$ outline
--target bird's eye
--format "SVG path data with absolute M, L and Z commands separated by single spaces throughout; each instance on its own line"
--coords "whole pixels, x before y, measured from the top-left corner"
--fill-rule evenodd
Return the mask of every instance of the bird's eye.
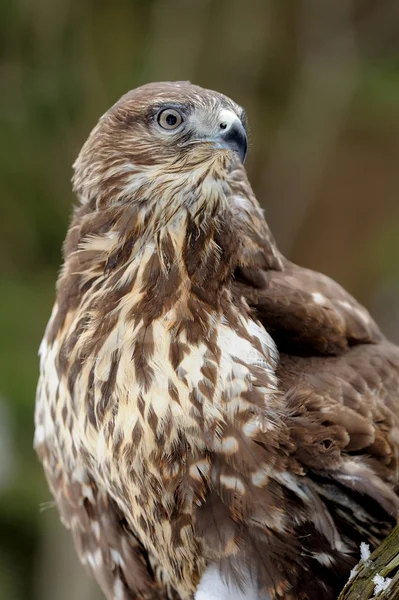
M 178 111 L 174 109 L 163 109 L 158 115 L 158 122 L 161 127 L 168 130 L 172 130 L 175 129 L 182 123 L 183 119 L 182 115 Z

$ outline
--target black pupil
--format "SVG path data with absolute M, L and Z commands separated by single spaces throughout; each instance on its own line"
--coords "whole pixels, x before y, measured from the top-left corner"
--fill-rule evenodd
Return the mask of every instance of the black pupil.
M 173 127 L 172 126 L 176 125 L 177 121 L 177 118 L 175 114 L 169 113 L 166 117 L 166 122 L 169 126 Z

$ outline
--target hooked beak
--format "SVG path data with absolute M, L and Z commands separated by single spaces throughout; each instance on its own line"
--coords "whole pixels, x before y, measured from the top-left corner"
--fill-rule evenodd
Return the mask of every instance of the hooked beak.
M 247 135 L 245 129 L 240 120 L 237 117 L 233 122 L 228 125 L 222 122 L 220 125 L 221 131 L 218 137 L 218 141 L 221 147 L 237 152 L 242 163 L 244 163 L 247 152 Z M 226 125 L 225 128 L 221 126 Z

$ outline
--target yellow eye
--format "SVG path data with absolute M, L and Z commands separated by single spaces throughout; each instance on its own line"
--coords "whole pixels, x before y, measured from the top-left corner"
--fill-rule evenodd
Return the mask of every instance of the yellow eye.
M 163 109 L 158 115 L 158 122 L 161 127 L 168 130 L 172 130 L 175 129 L 182 123 L 183 119 L 181 115 L 177 110 L 173 109 Z

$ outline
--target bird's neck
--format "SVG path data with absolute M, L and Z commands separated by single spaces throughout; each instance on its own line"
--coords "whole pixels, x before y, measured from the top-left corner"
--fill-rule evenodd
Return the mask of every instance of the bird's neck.
M 231 190 L 224 173 L 214 166 L 192 176 L 182 185 L 180 178 L 167 174 L 153 181 L 147 178 L 145 185 L 138 186 L 129 203 L 120 208 L 120 218 L 114 222 L 114 229 L 117 240 L 107 261 L 107 268 L 120 269 L 122 274 L 124 260 L 128 269 L 137 268 L 136 289 L 148 290 L 149 295 L 154 295 L 154 285 L 158 295 L 163 296 L 163 291 L 168 291 L 168 296 L 184 296 L 192 292 L 199 294 L 206 288 L 209 302 L 217 303 L 221 290 L 230 280 L 237 262 L 239 247 L 233 214 L 229 205 Z M 122 222 L 129 223 L 129 228 L 121 227 Z M 143 198 L 151 200 L 142 203 Z
M 153 239 L 160 230 L 169 230 L 174 237 L 176 231 L 194 227 L 208 228 L 208 223 L 222 215 L 228 207 L 228 198 L 231 192 L 227 177 L 227 169 L 226 160 L 223 156 L 206 161 L 195 169 L 185 170 L 182 165 L 177 164 L 161 172 L 154 167 L 145 173 L 145 177 L 133 177 L 133 187 L 129 187 L 129 195 L 128 202 L 137 206 L 139 220 L 143 225 L 141 233 L 143 242 L 151 238 Z
M 96 197 L 77 208 L 64 248 L 65 265 L 59 282 L 59 300 L 62 305 L 61 324 L 71 309 L 78 289 L 88 291 L 94 286 L 102 289 L 101 304 L 112 312 L 118 305 L 131 314 L 144 315 L 147 320 L 160 317 L 173 307 L 177 316 L 192 320 L 200 302 L 201 309 L 221 313 L 231 300 L 233 275 L 237 266 L 274 268 L 278 257 L 259 208 L 254 198 L 242 167 L 237 167 L 226 175 L 226 169 L 212 168 L 193 175 L 192 186 L 186 181 L 178 187 L 177 179 L 170 174 L 152 182 L 151 178 L 134 179 L 136 188 L 129 188 L 129 195 L 102 206 Z M 159 196 L 161 189 L 165 195 Z
M 172 310 L 178 320 L 182 316 L 186 321 L 194 319 L 198 309 L 220 314 L 222 303 L 228 304 L 226 300 L 239 252 L 239 241 L 232 218 L 229 201 L 229 188 L 224 179 L 213 177 L 213 182 L 207 179 L 213 173 L 208 174 L 190 193 L 189 186 L 168 196 L 168 201 L 158 197 L 158 206 L 151 212 L 144 201 L 147 195 L 142 195 L 142 203 L 127 199 L 101 207 L 95 199 L 77 208 L 64 248 L 65 263 L 59 282 L 58 302 L 61 306 L 59 322 L 55 323 L 54 330 L 66 324 L 66 316 L 76 308 L 76 290 L 84 290 L 88 295 L 93 288 L 101 289 L 101 303 L 105 311 L 114 311 L 116 307 L 149 321 L 159 318 Z M 83 307 L 86 300 L 84 295 L 79 299 Z M 164 211 L 164 217 L 159 211 L 161 203 Z

